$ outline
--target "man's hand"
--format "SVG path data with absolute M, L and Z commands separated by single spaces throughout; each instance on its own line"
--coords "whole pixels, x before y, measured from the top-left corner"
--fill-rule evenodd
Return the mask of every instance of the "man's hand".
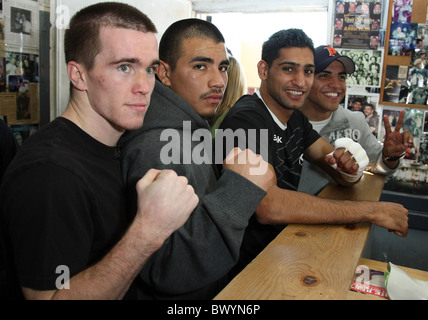
M 357 162 L 353 157 L 351 153 L 343 148 L 340 148 L 335 150 L 333 154 L 330 154 L 326 156 L 326 161 L 338 171 L 348 174 L 352 175 L 356 175 L 359 169 L 359 166 Z
M 184 224 L 197 205 L 199 200 L 194 191 L 193 187 L 188 184 L 187 178 L 177 175 L 173 170 L 165 170 L 161 171 L 152 169 L 136 184 L 138 199 L 138 206 L 137 217 L 142 219 L 144 230 L 152 239 L 157 240 L 160 246 L 170 235 Z
M 262 156 L 254 153 L 251 150 L 247 149 L 243 151 L 239 148 L 234 148 L 228 155 L 225 159 L 223 163 L 223 168 L 232 170 L 246 178 L 255 184 L 262 189 L 266 191 L 271 186 L 276 184 L 276 175 L 273 168 L 269 163 L 264 160 Z
M 349 138 L 341 138 L 335 141 L 335 150 L 331 154 L 327 155 L 326 160 L 337 170 L 342 173 L 349 175 L 361 175 L 362 171 L 365 169 L 369 162 L 366 152 L 359 143 L 355 142 Z
M 396 125 L 394 131 L 392 131 L 388 116 L 384 116 L 383 121 L 384 119 L 385 134 L 383 152 L 384 157 L 400 157 L 404 153 L 407 148 L 412 145 L 413 141 L 413 137 L 409 131 L 407 130 L 400 132 L 402 128 L 406 111 L 402 110 Z
M 404 208 L 401 204 L 389 202 L 376 202 L 374 204 L 376 208 L 373 212 L 373 217 L 369 221 L 379 226 L 387 229 L 392 232 L 394 232 L 397 236 L 406 237 L 408 232 L 408 210 Z

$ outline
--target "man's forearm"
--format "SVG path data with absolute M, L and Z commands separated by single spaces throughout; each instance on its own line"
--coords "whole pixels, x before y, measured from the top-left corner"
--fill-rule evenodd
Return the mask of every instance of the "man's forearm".
M 267 195 L 262 201 L 256 211 L 257 218 L 261 224 L 337 224 L 360 223 L 366 222 L 375 224 L 381 227 L 394 232 L 400 236 L 406 236 L 408 231 L 408 210 L 398 203 L 386 202 L 357 201 L 324 199 L 307 194 L 278 188 L 279 187 L 271 187 L 268 191 Z
M 321 198 L 301 192 L 282 189 L 275 186 L 269 189 L 267 195 L 262 201 L 256 211 L 257 218 L 261 224 L 288 224 L 292 223 L 305 224 L 332 224 L 357 223 L 371 220 L 370 214 L 372 210 L 371 205 L 365 202 L 347 201 L 339 201 Z M 348 203 L 353 205 L 346 205 Z
M 163 241 L 155 240 L 148 233 L 143 231 L 143 227 L 137 219 L 130 227 L 124 236 L 101 261 L 85 270 L 72 277 L 66 285 L 70 289 L 66 289 L 47 291 L 41 291 L 23 288 L 23 292 L 26 299 L 67 300 L 108 300 L 123 299 L 133 281 L 149 257 L 162 245 Z

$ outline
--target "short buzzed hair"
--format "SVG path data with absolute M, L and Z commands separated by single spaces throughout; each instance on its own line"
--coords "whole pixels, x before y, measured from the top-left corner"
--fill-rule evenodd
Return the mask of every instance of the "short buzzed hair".
M 264 61 L 271 67 L 274 60 L 276 60 L 280 55 L 280 50 L 284 48 L 292 48 L 296 47 L 301 48 L 309 48 L 315 55 L 315 51 L 314 47 L 313 42 L 302 30 L 298 29 L 288 29 L 286 30 L 281 30 L 275 33 L 263 44 L 262 53 L 262 60 Z
M 91 70 L 94 64 L 95 58 L 102 48 L 99 37 L 100 27 L 109 27 L 129 29 L 149 33 L 147 32 L 157 33 L 157 29 L 153 23 L 144 13 L 132 6 L 123 3 L 113 2 L 105 2 L 92 5 L 82 9 L 73 16 L 70 22 L 69 28 L 65 33 L 64 47 L 66 63 L 73 61 L 80 63 L 87 69 Z
M 178 21 L 172 24 L 165 32 L 160 42 L 159 49 L 159 58 L 164 61 L 174 70 L 179 59 L 183 54 L 182 44 L 185 39 L 194 38 L 201 38 L 210 39 L 217 43 L 225 43 L 225 39 L 219 29 L 212 23 L 199 19 L 192 18 Z

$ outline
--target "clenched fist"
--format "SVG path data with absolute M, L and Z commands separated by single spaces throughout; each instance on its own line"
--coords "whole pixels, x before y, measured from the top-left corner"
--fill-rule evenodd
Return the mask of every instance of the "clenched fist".
M 193 187 L 188 184 L 187 178 L 177 175 L 173 170 L 164 170 L 162 171 L 151 169 L 136 185 L 138 200 L 137 214 L 136 218 L 142 219 L 145 231 L 150 233 L 154 239 L 157 238 L 161 243 L 183 225 L 198 204 L 199 200 L 194 191 Z
M 276 184 L 276 175 L 273 168 L 271 164 L 264 160 L 262 156 L 254 153 L 251 150 L 247 149 L 243 151 L 239 148 L 234 148 L 228 155 L 225 159 L 223 163 L 223 167 L 232 170 L 248 179 L 262 189 L 266 191 L 269 187 Z

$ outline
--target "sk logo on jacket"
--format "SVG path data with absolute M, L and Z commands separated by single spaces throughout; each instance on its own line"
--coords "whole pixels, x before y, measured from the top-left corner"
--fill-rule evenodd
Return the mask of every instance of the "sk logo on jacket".
M 274 135 L 274 139 L 273 139 L 276 143 L 281 144 L 282 144 L 282 137 L 280 137 L 276 135 Z

